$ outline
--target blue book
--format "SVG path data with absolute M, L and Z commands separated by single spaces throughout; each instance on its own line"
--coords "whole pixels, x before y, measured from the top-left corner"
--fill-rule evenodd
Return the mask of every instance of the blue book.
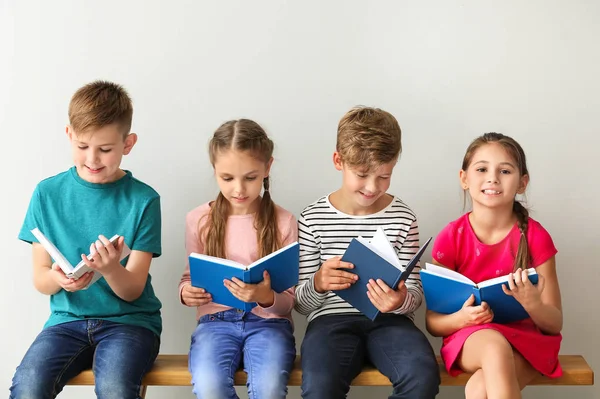
M 246 266 L 234 261 L 191 252 L 189 256 L 190 273 L 192 286 L 205 289 L 212 297 L 212 302 L 247 311 L 258 305 L 254 302 L 248 303 L 237 299 L 224 285 L 223 280 L 235 277 L 246 283 L 257 284 L 263 280 L 263 272 L 268 270 L 271 280 L 271 287 L 275 292 L 280 293 L 296 285 L 299 277 L 299 244 L 295 242 Z
M 340 260 L 354 264 L 354 268 L 347 271 L 358 275 L 359 279 L 347 289 L 332 291 L 373 321 L 381 313 L 371 302 L 367 295 L 367 284 L 370 279 L 376 280 L 381 278 L 391 289 L 396 289 L 401 281 L 405 281 L 413 270 L 431 240 L 431 237 L 426 242 L 406 265 L 403 269 L 401 265 L 396 252 L 382 228 L 378 228 L 372 240 L 369 241 L 361 237 L 353 238 L 341 259 Z
M 427 263 L 426 268 L 421 270 L 421 280 L 423 285 L 427 308 L 435 312 L 445 314 L 451 314 L 459 311 L 472 293 L 475 297 L 475 305 L 479 305 L 484 301 L 488 304 L 494 313 L 493 322 L 503 324 L 529 318 L 528 314 L 519 302 L 510 295 L 506 295 L 502 289 L 502 285 L 508 286 L 508 275 L 486 280 L 477 284 L 458 272 L 439 266 Z M 534 268 L 529 268 L 528 273 L 528 278 L 534 285 L 538 283 L 538 276 Z

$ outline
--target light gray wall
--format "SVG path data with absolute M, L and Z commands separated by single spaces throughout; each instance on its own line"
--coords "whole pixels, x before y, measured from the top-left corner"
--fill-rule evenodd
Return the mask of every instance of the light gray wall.
M 600 64 L 600 7 L 597 1 L 442 1 L 420 2 L 376 1 L 279 1 L 275 2 L 113 1 L 100 2 L 0 0 L 0 129 L 3 147 L 0 163 L 3 173 L 0 239 L 4 273 L 0 283 L 2 309 L 0 387 L 7 390 L 14 370 L 48 315 L 48 300 L 32 287 L 30 246 L 16 240 L 33 187 L 40 179 L 63 171 L 72 164 L 64 132 L 69 98 L 80 85 L 99 78 L 120 82 L 130 90 L 135 102 L 134 128 L 141 140 L 122 165 L 162 193 L 164 254 L 151 265 L 155 288 L 163 303 L 164 329 L 161 353 L 186 353 L 194 323 L 193 310 L 182 307 L 177 301 L 177 285 L 184 263 L 184 216 L 188 210 L 214 197 L 217 191 L 206 154 L 206 143 L 215 128 L 227 118 L 252 117 L 266 128 L 276 143 L 273 190 L 276 201 L 298 215 L 304 206 L 340 185 L 340 177 L 331 164 L 337 121 L 352 106 L 359 104 L 378 106 L 395 114 L 404 130 L 404 152 L 395 173 L 390 191 L 402 197 L 418 213 L 422 238 L 436 235 L 443 226 L 463 212 L 457 174 L 463 154 L 470 140 L 484 131 L 499 131 L 514 136 L 526 150 L 532 179 L 527 198 L 533 214 L 551 233 L 559 250 L 557 262 L 563 298 L 565 321 L 562 354 L 582 353 L 593 367 L 600 371 L 600 350 L 594 343 L 598 325 L 598 234 L 600 186 L 598 176 Z M 527 388 L 527 398 L 600 398 L 598 387 Z M 192 398 L 191 389 L 187 388 L 149 388 L 148 398 Z M 386 397 L 387 389 L 354 388 L 350 397 Z M 91 388 L 68 387 L 61 398 L 92 397 Z M 460 388 L 443 388 L 440 397 L 461 398 Z M 296 314 L 298 344 L 307 324 Z M 291 387 L 289 398 L 299 398 L 299 388 Z M 416 319 L 423 328 L 422 309 Z M 441 342 L 430 339 L 437 351 Z

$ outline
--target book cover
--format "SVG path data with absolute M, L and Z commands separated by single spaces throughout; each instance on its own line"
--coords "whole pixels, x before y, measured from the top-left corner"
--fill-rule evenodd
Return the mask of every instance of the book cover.
M 249 311 L 257 305 L 255 302 L 247 303 L 236 298 L 224 285 L 223 280 L 235 277 L 246 283 L 257 284 L 263 280 L 263 271 L 267 271 L 271 278 L 271 287 L 275 292 L 280 293 L 298 284 L 299 270 L 299 243 L 294 242 L 246 266 L 234 261 L 191 252 L 189 256 L 190 274 L 192 286 L 205 289 L 212 297 L 212 302 L 239 309 Z
M 427 263 L 426 268 L 421 270 L 421 279 L 428 309 L 443 314 L 451 314 L 461 309 L 464 303 L 472 293 L 475 297 L 475 305 L 480 305 L 482 301 L 486 301 L 494 313 L 493 322 L 503 324 L 529 318 L 528 314 L 519 302 L 514 298 L 504 293 L 502 289 L 503 283 L 508 289 L 508 275 L 495 278 L 481 282 L 477 284 L 458 272 L 439 266 Z M 538 276 L 535 269 L 530 268 L 528 272 L 529 280 L 534 284 L 538 284 Z
M 353 238 L 341 259 L 354 265 L 354 269 L 348 271 L 359 276 L 358 280 L 347 289 L 332 291 L 373 321 L 381 313 L 371 302 L 367 295 L 367 284 L 370 279 L 382 279 L 391 289 L 396 289 L 399 283 L 406 280 L 418 262 L 432 238 L 429 238 L 426 242 L 408 262 L 403 270 L 395 250 L 383 230 L 380 226 L 370 242 L 361 237 Z
M 91 281 L 84 289 L 86 289 L 102 277 L 100 273 L 88 267 L 82 260 L 75 266 L 72 265 L 60 251 L 38 228 L 31 229 L 31 231 L 34 236 L 49 254 L 55 263 L 59 265 L 59 266 L 67 277 L 76 280 L 83 276 L 86 273 L 91 272 L 95 273 Z M 131 254 L 131 250 L 124 242 L 124 245 L 120 260 L 121 261 Z M 114 235 L 109 241 L 114 244 L 119 237 L 119 235 Z M 93 254 L 87 254 L 88 259 L 92 259 Z

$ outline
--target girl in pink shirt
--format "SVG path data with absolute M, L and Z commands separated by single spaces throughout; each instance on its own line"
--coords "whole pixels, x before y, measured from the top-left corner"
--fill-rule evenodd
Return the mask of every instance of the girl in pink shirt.
M 525 192 L 529 179 L 524 151 L 514 139 L 498 133 L 487 133 L 472 142 L 465 155 L 460 173 L 460 181 L 463 189 L 472 199 L 472 211 L 447 225 L 437 237 L 432 252 L 434 263 L 458 271 L 476 283 L 503 275 L 509 275 L 508 287 L 504 287 L 505 294 L 513 296 L 529 314 L 530 318 L 506 324 L 494 323 L 492 311 L 485 302 L 475 307 L 473 294 L 458 312 L 448 315 L 427 311 L 427 329 L 432 335 L 444 337 L 441 354 L 449 374 L 454 376 L 464 371 L 473 373 L 465 388 L 466 398 L 521 398 L 521 390 L 539 373 L 555 378 L 562 374 L 558 359 L 563 321 L 559 286 L 556 272 L 555 257 L 557 251 L 549 234 L 538 222 L 530 218 L 526 209 L 515 197 Z M 535 268 L 539 276 L 539 283 L 534 285 L 528 280 L 526 268 Z
M 295 300 L 294 287 L 279 294 L 271 289 L 269 274 L 265 272 L 263 281 L 257 284 L 247 284 L 237 279 L 225 280 L 224 284 L 234 296 L 245 302 L 257 302 L 250 313 L 211 302 L 211 294 L 203 289 L 192 287 L 188 263 L 179 285 L 180 299 L 183 304 L 197 307 L 198 324 L 192 336 L 189 357 L 189 366 L 192 377 L 193 391 L 197 398 L 237 398 L 233 383 L 233 375 L 242 363 L 248 375 L 248 393 L 250 398 L 286 398 L 289 375 L 295 358 L 295 345 L 291 315 Z M 186 220 L 186 249 L 188 255 L 193 252 L 229 259 L 244 264 L 249 264 L 297 240 L 297 221 L 291 213 L 274 204 L 269 194 L 269 174 L 272 162 L 273 143 L 259 125 L 251 120 L 241 119 L 224 123 L 215 132 L 209 144 L 209 155 L 220 190 L 216 200 L 200 206 L 188 213 Z

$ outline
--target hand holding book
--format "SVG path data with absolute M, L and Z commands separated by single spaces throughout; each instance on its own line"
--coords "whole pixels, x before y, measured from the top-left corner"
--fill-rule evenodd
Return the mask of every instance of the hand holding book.
M 407 289 L 404 280 L 399 282 L 397 289 L 393 289 L 386 284 L 383 280 L 379 279 L 376 280 L 370 279 L 367 285 L 367 295 L 372 304 L 381 312 L 385 313 L 390 312 L 401 307 L 406 299 L 407 293 Z
M 77 279 L 71 278 L 66 276 L 64 272 L 61 268 L 57 263 L 53 263 L 49 272 L 54 282 L 56 282 L 60 287 L 66 291 L 71 292 L 75 292 L 87 288 L 91 282 L 94 276 L 94 272 L 88 272 L 83 275 Z
M 323 293 L 330 291 L 347 289 L 358 280 L 358 276 L 348 271 L 353 269 L 354 265 L 348 262 L 341 261 L 341 256 L 337 256 L 329 259 L 324 262 L 319 270 L 315 273 L 314 282 L 316 292 Z
M 225 278 L 224 283 L 225 287 L 238 299 L 246 303 L 256 303 L 262 307 L 269 307 L 273 305 L 274 301 L 274 292 L 271 287 L 271 279 L 267 270 L 263 270 L 263 280 L 257 284 L 246 283 L 235 277 L 230 280 Z
M 489 305 L 485 302 L 483 302 L 479 305 L 475 305 L 475 295 L 471 294 L 465 302 L 460 310 L 463 327 L 467 327 L 477 325 L 489 323 L 493 320 L 494 314 L 492 310 Z
M 532 282 L 529 277 L 529 271 L 518 268 L 515 272 L 507 276 L 507 283 L 501 287 L 506 295 L 514 297 L 526 310 L 542 303 L 541 294 L 544 291 L 545 281 L 542 275 L 537 275 L 537 281 Z
M 198 288 L 191 285 L 191 283 L 183 286 L 181 295 L 183 303 L 188 306 L 192 307 L 205 305 L 211 302 L 212 298 L 211 294 L 206 292 L 205 288 Z
M 121 268 L 120 260 L 124 247 L 124 237 L 120 236 L 112 242 L 103 235 L 99 235 L 97 240 L 90 245 L 90 255 L 81 254 L 81 261 L 88 267 L 98 272 L 104 276 L 108 275 L 116 268 Z

